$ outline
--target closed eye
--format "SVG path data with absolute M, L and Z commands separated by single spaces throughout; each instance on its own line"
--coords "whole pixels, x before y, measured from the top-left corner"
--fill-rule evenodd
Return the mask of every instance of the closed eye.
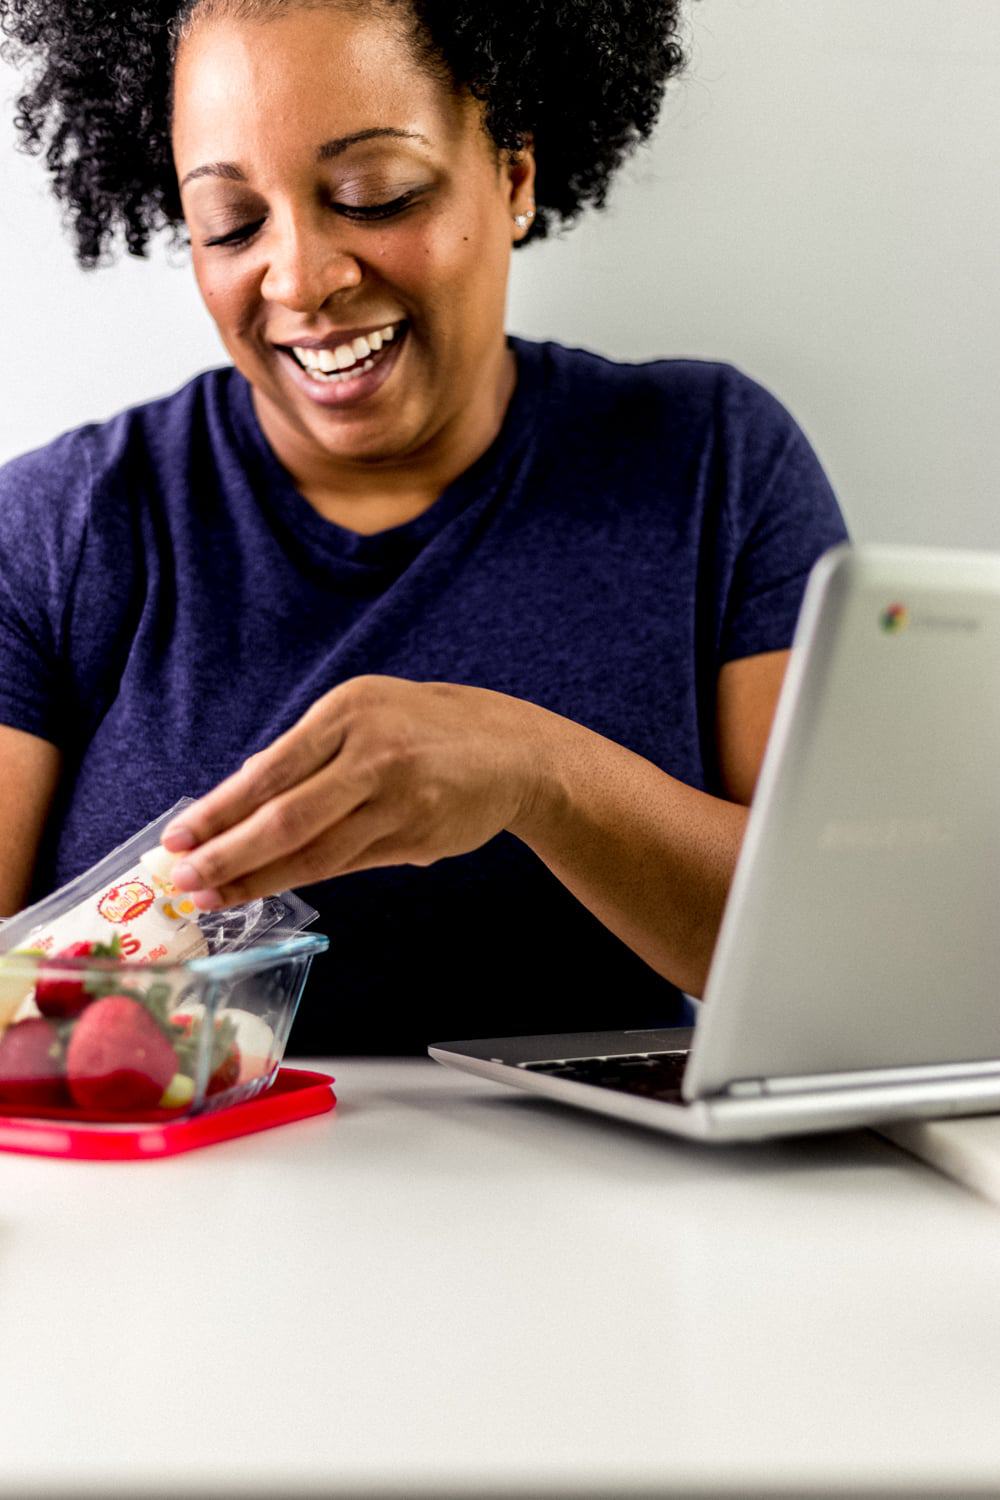
M 239 245 L 249 241 L 263 225 L 264 220 L 262 219 L 238 228 L 222 236 L 214 237 L 203 242 L 204 247 L 215 247 Z
M 335 212 L 346 217 L 362 220 L 373 220 L 389 218 L 404 211 L 419 195 L 417 191 L 409 191 L 392 200 L 372 205 L 353 205 L 334 202 L 332 206 Z
M 418 196 L 418 192 L 410 191 L 392 200 L 372 205 L 353 205 L 334 202 L 331 206 L 338 215 L 360 222 L 371 222 L 387 219 L 401 213 L 413 203 Z M 250 242 L 266 221 L 259 219 L 222 235 L 203 241 L 204 247 L 239 247 Z

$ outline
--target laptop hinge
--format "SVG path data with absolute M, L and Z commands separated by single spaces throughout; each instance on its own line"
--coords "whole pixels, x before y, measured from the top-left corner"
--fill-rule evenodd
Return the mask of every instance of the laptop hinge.
M 820 1074 L 779 1076 L 766 1078 L 733 1080 L 724 1091 L 729 1097 L 751 1097 L 822 1092 L 838 1090 L 951 1081 L 995 1076 L 1000 1083 L 1000 1059 L 973 1062 L 906 1066 Z

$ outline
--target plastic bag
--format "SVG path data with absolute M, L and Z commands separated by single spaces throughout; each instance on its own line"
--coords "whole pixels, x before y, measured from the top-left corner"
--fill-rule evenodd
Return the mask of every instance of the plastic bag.
M 185 797 L 74 880 L 0 924 L 0 955 L 16 949 L 50 956 L 77 942 L 113 943 L 118 957 L 130 963 L 180 963 L 188 959 L 243 949 L 266 939 L 277 942 L 297 933 L 316 919 L 318 912 L 290 891 L 215 912 L 200 912 L 187 894 L 174 891 L 168 871 L 180 856 L 171 854 L 160 846 L 160 833 L 194 799 Z
M 169 877 L 178 858 L 160 845 L 160 833 L 194 799 L 184 798 L 81 875 L 0 926 L 0 1111 L 91 1119 L 152 1118 L 227 1105 L 264 1088 L 279 1064 L 310 961 L 287 942 L 319 914 L 290 891 L 216 912 L 201 912 L 187 893 L 177 892 Z M 245 949 L 255 950 L 234 960 L 221 956 Z

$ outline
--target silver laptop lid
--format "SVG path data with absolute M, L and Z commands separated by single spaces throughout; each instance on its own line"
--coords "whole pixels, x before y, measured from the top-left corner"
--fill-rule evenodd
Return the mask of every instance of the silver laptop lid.
M 819 560 L 808 583 L 789 666 L 713 960 L 683 1090 L 688 1099 L 715 1093 L 733 1080 L 1000 1057 L 1000 554 L 845 544 Z

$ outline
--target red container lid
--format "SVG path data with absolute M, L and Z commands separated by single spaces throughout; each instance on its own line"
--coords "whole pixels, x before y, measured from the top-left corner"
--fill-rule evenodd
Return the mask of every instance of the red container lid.
M 115 1124 L 0 1116 L 0 1151 L 84 1160 L 148 1160 L 175 1155 L 330 1111 L 336 1102 L 331 1075 L 282 1067 L 271 1087 L 255 1098 L 218 1110 L 188 1118 L 140 1124 Z

